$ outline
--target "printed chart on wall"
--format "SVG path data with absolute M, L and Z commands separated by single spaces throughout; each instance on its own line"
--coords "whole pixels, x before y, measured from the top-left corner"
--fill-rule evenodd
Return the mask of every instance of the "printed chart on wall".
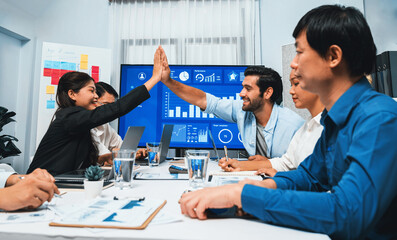
M 56 96 L 57 87 L 60 77 L 67 72 L 76 71 L 84 72 L 90 75 L 96 82 L 100 81 L 110 83 L 110 49 L 86 47 L 82 46 L 59 44 L 55 43 L 43 42 L 42 55 L 40 84 L 39 107 L 37 133 L 37 147 L 46 132 L 57 107 L 55 96 Z

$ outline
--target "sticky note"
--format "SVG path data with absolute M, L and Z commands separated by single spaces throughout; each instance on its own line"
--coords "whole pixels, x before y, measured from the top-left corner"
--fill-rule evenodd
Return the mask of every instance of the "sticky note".
M 68 70 L 69 66 L 69 63 L 67 62 L 61 62 L 60 65 L 60 69 L 67 70 Z
M 58 85 L 60 77 L 58 76 L 51 76 L 51 84 L 54 85 Z
M 49 68 L 49 69 L 53 68 L 53 61 L 47 60 L 45 60 L 44 63 L 44 68 Z
M 87 70 L 88 68 L 88 62 L 80 62 L 80 69 L 84 69 Z
M 81 54 L 81 58 L 80 61 L 84 62 L 88 62 L 88 55 L 84 54 Z
M 46 68 L 44 68 L 43 72 L 43 76 L 50 77 L 52 73 L 52 69 Z
M 62 70 L 64 69 L 60 70 L 59 77 L 61 77 L 66 73 L 71 71 L 68 70 Z
M 55 101 L 53 100 L 47 100 L 46 108 L 49 109 L 54 109 L 55 107 Z
M 75 63 L 69 63 L 69 65 L 68 70 L 72 71 L 76 71 L 77 70 L 76 67 L 77 64 Z
M 46 94 L 55 94 L 55 86 L 49 85 L 47 85 L 46 88 Z
M 99 74 L 91 74 L 92 78 L 93 78 L 95 83 L 97 83 L 99 80 Z
M 91 73 L 94 74 L 99 74 L 99 66 L 91 66 Z
M 61 65 L 61 62 L 57 61 L 52 61 L 52 68 L 55 69 L 60 69 Z

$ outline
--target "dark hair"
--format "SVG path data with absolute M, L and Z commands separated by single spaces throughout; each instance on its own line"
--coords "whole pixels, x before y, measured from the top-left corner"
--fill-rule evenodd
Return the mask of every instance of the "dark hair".
M 57 89 L 56 100 L 59 107 L 53 117 L 51 121 L 51 125 L 58 111 L 65 108 L 75 106 L 75 102 L 69 97 L 68 92 L 70 89 L 77 93 L 81 90 L 80 89 L 87 85 L 91 81 L 95 80 L 89 75 L 82 72 L 73 72 L 69 72 L 65 74 L 60 78 Z M 89 152 L 89 162 L 83 163 L 82 167 L 87 167 L 91 164 L 96 165 L 98 158 L 98 151 L 92 140 L 92 135 L 91 138 L 91 142 Z
M 115 99 L 117 99 L 119 95 L 118 94 L 114 88 L 110 85 L 104 82 L 98 82 L 95 84 L 96 88 L 96 92 L 98 96 L 98 98 L 102 97 L 105 93 L 106 92 L 114 96 Z
M 92 77 L 85 73 L 81 72 L 68 72 L 61 77 L 59 81 L 57 90 L 56 99 L 59 109 L 75 106 L 75 102 L 69 96 L 67 91 L 72 90 L 77 93 L 81 90 L 80 89 L 87 85 L 90 81 L 95 81 Z
M 328 50 L 331 45 L 338 45 L 342 50 L 343 54 L 343 58 L 347 64 L 351 76 L 359 76 L 371 73 L 375 65 L 376 49 L 370 29 L 362 13 L 354 7 L 346 7 L 338 5 L 324 5 L 311 10 L 302 17 L 295 28 L 292 37 L 297 38 L 302 31 L 306 31 L 307 40 L 312 49 L 318 52 L 320 56 L 325 57 Z
M 262 94 L 262 98 L 264 93 L 269 87 L 273 87 L 273 93 L 270 99 L 273 102 L 280 104 L 282 100 L 282 93 L 283 89 L 282 82 L 280 75 L 274 70 L 272 68 L 268 68 L 264 66 L 248 66 L 244 73 L 245 76 L 250 76 L 254 75 L 259 77 L 256 84 L 260 89 L 260 93 Z

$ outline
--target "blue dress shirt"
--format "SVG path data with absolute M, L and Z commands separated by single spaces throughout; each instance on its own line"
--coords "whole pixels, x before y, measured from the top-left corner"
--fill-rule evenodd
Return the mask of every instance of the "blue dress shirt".
M 278 189 L 269 189 L 248 185 L 244 186 L 241 198 L 244 211 L 256 216 L 264 221 L 276 224 L 329 234 L 332 238 L 343 239 L 359 239 L 364 237 L 378 239 L 397 239 L 397 148 L 396 144 L 397 130 L 397 103 L 392 99 L 373 90 L 366 79 L 362 78 L 343 94 L 329 111 L 324 110 L 321 121 L 325 129 L 315 147 L 314 152 L 301 163 L 297 170 L 277 173 L 274 178 Z
M 237 123 L 238 128 L 241 135 L 242 142 L 249 155 L 255 155 L 256 149 L 256 120 L 255 115 L 251 112 L 242 110 L 243 102 L 242 100 L 237 100 L 221 99 L 210 94 L 206 93 L 207 106 L 204 112 L 214 115 L 228 122 Z M 272 112 L 268 122 L 265 127 L 263 132 L 268 149 L 267 153 L 270 158 L 281 157 L 286 151 L 292 138 L 297 130 L 303 125 L 304 121 L 300 116 L 291 110 L 280 106 L 274 103 Z

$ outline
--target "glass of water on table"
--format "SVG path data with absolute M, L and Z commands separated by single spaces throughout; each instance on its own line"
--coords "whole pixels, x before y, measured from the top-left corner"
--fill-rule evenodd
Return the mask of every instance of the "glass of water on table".
M 187 150 L 186 153 L 186 157 L 188 166 L 189 184 L 191 188 L 195 189 L 202 188 L 204 185 L 206 180 L 207 172 L 207 168 L 209 157 L 209 151 L 205 150 Z
M 148 163 L 149 167 L 157 166 L 159 165 L 160 155 L 160 143 L 158 142 L 150 142 L 146 143 L 148 155 Z
M 132 188 L 133 176 L 134 178 L 133 171 L 136 151 L 131 149 L 120 149 L 118 150 L 114 150 L 112 151 L 113 163 L 115 186 L 121 189 L 126 188 Z

